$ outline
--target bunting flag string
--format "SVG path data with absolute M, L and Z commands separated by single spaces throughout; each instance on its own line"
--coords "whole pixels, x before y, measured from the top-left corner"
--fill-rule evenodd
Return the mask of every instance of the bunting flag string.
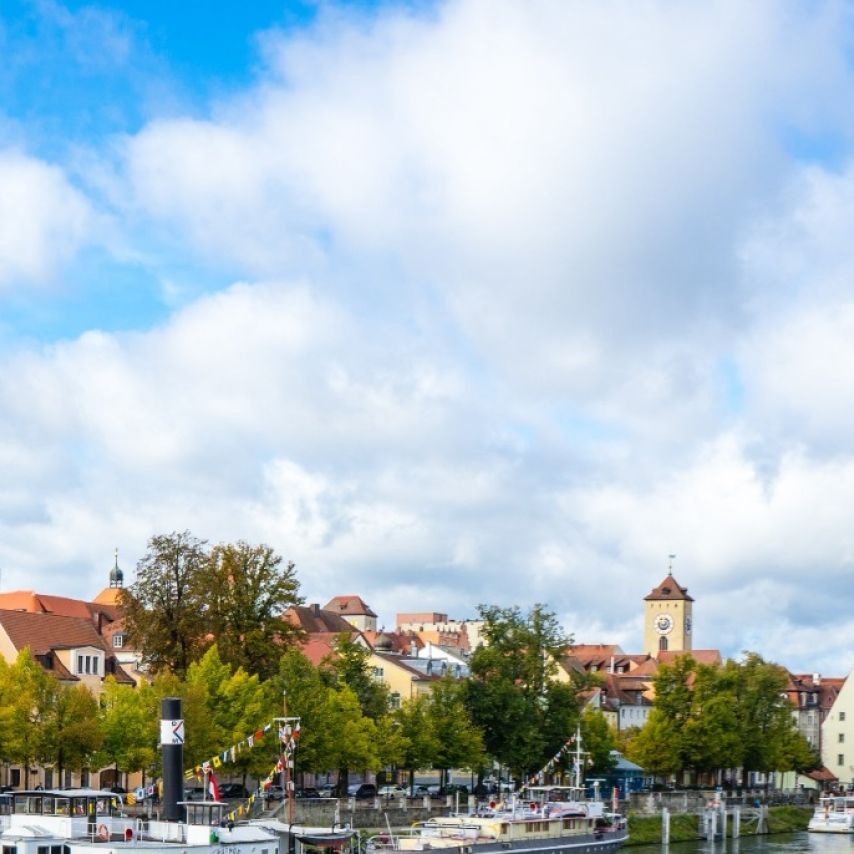
M 300 737 L 300 723 L 297 719 L 294 725 L 288 723 L 278 729 L 278 734 L 282 755 L 268 775 L 259 785 L 258 789 L 248 797 L 246 804 L 242 804 L 228 814 L 228 818 L 233 821 L 238 817 L 250 814 L 251 808 L 258 798 L 275 781 L 276 775 L 281 773 L 286 766 L 290 769 L 294 768 L 293 756 Z M 253 748 L 264 741 L 265 736 L 273 730 L 274 723 L 270 722 L 222 752 L 184 772 L 184 780 L 201 779 L 210 768 L 220 768 L 225 762 L 234 762 L 241 751 Z M 153 796 L 156 786 L 149 786 L 145 796 Z
M 529 785 L 535 785 L 542 782 L 546 774 L 552 773 L 563 756 L 576 742 L 576 737 L 572 736 L 546 764 L 546 765 L 530 778 Z

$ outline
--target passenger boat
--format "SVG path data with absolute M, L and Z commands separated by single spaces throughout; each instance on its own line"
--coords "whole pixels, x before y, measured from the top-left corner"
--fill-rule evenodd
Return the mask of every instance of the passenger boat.
M 592 854 L 614 851 L 626 841 L 628 833 L 625 820 L 619 815 L 606 813 L 602 801 L 588 801 L 578 798 L 579 789 L 559 786 L 532 786 L 523 790 L 521 797 L 513 797 L 509 802 L 484 805 L 471 814 L 440 817 L 417 823 L 403 834 L 380 834 L 369 839 L 367 845 L 369 854 L 393 851 L 425 851 L 431 849 L 458 849 L 461 854 L 474 854 L 505 851 L 528 852 L 547 851 L 551 854 Z
M 348 828 L 307 828 L 270 820 L 236 822 L 229 819 L 229 804 L 217 800 L 183 801 L 183 773 L 181 767 L 183 736 L 180 701 L 176 697 L 162 700 L 161 745 L 163 757 L 163 793 L 159 818 L 137 817 L 124 814 L 122 801 L 112 792 L 93 789 L 32 790 L 0 795 L 0 854 L 132 854 L 252 854 L 308 854 L 321 848 L 336 854 L 349 854 L 357 834 Z
M 13 792 L 6 797 L 8 813 L 0 819 L 3 829 L 0 839 L 3 854 L 102 854 L 144 848 L 151 852 L 186 852 L 192 854 L 284 854 L 287 848 L 279 849 L 280 841 L 275 834 L 264 828 L 230 822 L 225 819 L 226 804 L 217 802 L 181 802 L 187 813 L 184 821 L 173 821 L 136 818 L 122 814 L 117 797 L 112 792 L 88 789 Z
M 854 833 L 854 796 L 850 795 L 830 796 L 820 798 L 813 815 L 808 825 L 808 830 L 812 832 L 835 833 Z

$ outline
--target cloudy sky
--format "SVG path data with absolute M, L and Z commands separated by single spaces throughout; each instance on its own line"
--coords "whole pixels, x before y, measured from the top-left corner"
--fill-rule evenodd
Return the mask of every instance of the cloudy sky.
M 266 541 L 296 563 L 307 602 L 359 592 L 390 626 L 397 610 L 433 609 L 471 617 L 478 602 L 549 605 L 579 640 L 641 647 L 642 597 L 666 575 L 668 553 L 675 553 L 674 574 L 695 596 L 695 644 L 734 654 L 751 648 L 796 670 L 843 675 L 854 665 L 854 8 L 844 2 L 667 2 L 656 0 L 452 0 L 448 2 L 204 2 L 2 0 L 0 24 L 0 586 L 89 597 L 104 586 L 115 546 L 129 580 L 151 534 L 187 529 L 209 541 Z

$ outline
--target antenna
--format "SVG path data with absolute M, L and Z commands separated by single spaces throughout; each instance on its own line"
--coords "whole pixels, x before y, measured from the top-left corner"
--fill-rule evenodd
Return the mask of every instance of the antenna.
M 676 558 L 676 554 L 669 554 L 668 557 L 668 572 L 671 576 L 672 574 L 672 564 L 674 559 Z

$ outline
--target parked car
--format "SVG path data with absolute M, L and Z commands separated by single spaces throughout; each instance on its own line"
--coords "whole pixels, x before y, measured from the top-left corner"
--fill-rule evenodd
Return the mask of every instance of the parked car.
M 249 798 L 249 793 L 245 786 L 239 783 L 220 783 L 219 785 L 220 797 L 224 800 Z
M 450 784 L 439 792 L 443 795 L 454 795 L 458 793 L 461 797 L 467 797 L 469 793 L 468 787 L 463 784 Z
M 313 798 L 318 799 L 321 797 L 320 792 L 315 787 L 304 787 L 295 791 L 295 799 L 309 799 Z
M 430 796 L 430 787 L 425 784 L 419 784 L 415 786 L 414 793 L 415 797 Z
M 277 783 L 266 788 L 263 793 L 263 799 L 266 801 L 280 801 L 284 799 L 285 793 L 283 787 Z
M 379 796 L 387 798 L 398 797 L 405 797 L 408 791 L 403 787 L 399 785 L 383 785 L 378 791 Z
M 184 786 L 184 799 L 187 801 L 200 801 L 205 799 L 204 797 L 205 791 L 202 786 Z
M 377 787 L 371 783 L 364 783 L 360 784 L 351 784 L 348 788 L 348 795 L 357 799 L 364 799 L 375 798 L 377 795 Z

